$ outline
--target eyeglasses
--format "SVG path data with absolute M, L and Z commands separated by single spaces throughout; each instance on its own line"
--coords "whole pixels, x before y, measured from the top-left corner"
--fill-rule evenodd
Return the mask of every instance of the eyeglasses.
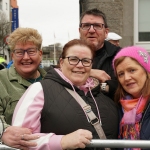
M 93 60 L 88 58 L 79 59 L 78 57 L 74 56 L 68 56 L 70 57 L 65 57 L 62 59 L 68 58 L 68 61 L 70 65 L 77 65 L 81 60 L 82 65 L 85 67 L 87 67 L 91 66 Z
M 101 23 L 96 23 L 92 24 L 88 23 L 81 23 L 80 26 L 83 30 L 89 30 L 91 27 L 92 25 L 94 29 L 97 30 L 102 30 L 102 29 L 105 25 Z
M 13 53 L 18 57 L 23 57 L 26 51 L 29 56 L 34 56 L 37 52 L 38 48 L 29 48 L 25 50 L 21 49 L 17 49 L 13 50 Z

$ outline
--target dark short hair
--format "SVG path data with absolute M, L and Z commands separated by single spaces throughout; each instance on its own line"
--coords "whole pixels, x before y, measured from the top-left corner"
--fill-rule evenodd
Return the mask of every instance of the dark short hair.
M 81 22 L 84 16 L 86 15 L 90 15 L 102 17 L 104 21 L 105 27 L 106 28 L 108 28 L 107 20 L 105 14 L 101 11 L 96 8 L 94 8 L 89 10 L 88 10 L 82 13 L 80 19 L 80 24 L 82 23 Z M 79 25 L 79 26 L 80 26 L 80 25 Z

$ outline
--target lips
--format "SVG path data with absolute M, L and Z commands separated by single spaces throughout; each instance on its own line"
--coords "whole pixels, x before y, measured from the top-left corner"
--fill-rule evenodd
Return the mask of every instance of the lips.
M 130 83 L 126 84 L 127 87 L 131 86 L 135 84 L 133 81 L 132 83 Z
M 84 72 L 78 71 L 72 71 L 73 73 L 80 74 L 84 74 Z
M 31 62 L 25 62 L 20 64 L 24 65 L 31 65 L 33 63 Z
M 91 36 L 87 37 L 90 38 L 95 38 L 97 37 Z

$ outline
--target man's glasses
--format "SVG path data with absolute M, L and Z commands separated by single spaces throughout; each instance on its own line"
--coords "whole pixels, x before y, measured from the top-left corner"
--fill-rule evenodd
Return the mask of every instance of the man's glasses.
M 26 51 L 29 56 L 34 56 L 37 52 L 38 49 L 36 48 L 29 48 L 25 50 L 21 49 L 17 49 L 13 50 L 13 53 L 18 57 L 23 57 Z
M 89 30 L 91 27 L 92 25 L 94 29 L 97 30 L 102 30 L 105 25 L 101 23 L 96 23 L 92 24 L 88 23 L 81 23 L 80 26 L 83 30 Z
M 62 59 L 68 58 L 68 61 L 70 65 L 77 65 L 81 60 L 81 62 L 84 67 L 88 67 L 91 66 L 92 62 L 92 59 L 87 58 L 79 59 L 78 57 L 74 56 L 68 56 L 70 57 L 65 57 Z

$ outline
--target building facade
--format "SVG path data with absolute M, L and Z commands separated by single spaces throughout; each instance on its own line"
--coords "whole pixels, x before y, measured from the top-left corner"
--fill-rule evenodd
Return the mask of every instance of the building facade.
M 41 63 L 42 67 L 47 67 L 51 65 L 55 65 L 58 64 L 59 57 L 61 56 L 63 46 L 59 43 L 56 43 L 48 46 L 46 46 L 42 48 L 43 52 L 43 58 Z
M 124 39 L 120 40 L 120 44 L 122 47 L 127 46 L 133 45 L 137 45 L 141 46 L 145 48 L 150 52 L 150 16 L 149 18 L 150 10 L 149 8 L 150 4 L 150 0 L 79 0 L 80 10 L 80 14 L 88 9 L 97 8 L 104 12 L 107 18 L 108 25 L 111 32 L 115 32 L 123 37 L 123 38 Z
M 0 0 L 0 11 L 2 11 L 6 14 L 7 20 L 10 20 L 10 0 Z M 1 17 L 0 20 L 1 22 Z
M 0 0 L 0 14 L 1 12 L 0 19 L 0 56 L 4 58 L 6 61 L 8 63 L 10 59 L 10 56 L 7 45 L 7 38 L 11 31 L 11 15 L 10 0 Z
M 0 54 L 4 59 L 5 57 L 7 64 L 11 59 L 10 52 L 7 44 L 7 40 L 9 36 L 9 34 L 15 30 L 19 26 L 19 22 L 18 11 L 17 0 L 0 0 L 0 12 L 1 14 L 5 14 L 5 18 L 2 18 L 2 15 L 0 15 Z

